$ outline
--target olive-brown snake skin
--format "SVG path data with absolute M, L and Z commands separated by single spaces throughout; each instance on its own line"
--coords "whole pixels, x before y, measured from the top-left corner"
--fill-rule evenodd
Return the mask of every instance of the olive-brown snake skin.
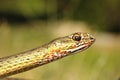
M 82 51 L 86 49 L 90 46 L 95 42 L 95 38 L 90 34 L 88 33 L 84 33 L 76 32 L 78 33 L 74 33 L 64 37 L 62 37 L 55 39 L 48 43 L 37 48 L 24 52 L 14 55 L 2 58 L 0 58 L 0 78 L 2 78 L 15 74 L 29 70 L 38 66 L 40 66 L 56 60 L 61 58 L 70 54 L 72 54 L 77 51 Z

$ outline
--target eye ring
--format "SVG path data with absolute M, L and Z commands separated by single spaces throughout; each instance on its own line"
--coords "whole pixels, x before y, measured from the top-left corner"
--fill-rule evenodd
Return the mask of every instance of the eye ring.
M 74 34 L 72 38 L 72 39 L 76 41 L 80 41 L 81 40 L 81 36 L 78 34 Z

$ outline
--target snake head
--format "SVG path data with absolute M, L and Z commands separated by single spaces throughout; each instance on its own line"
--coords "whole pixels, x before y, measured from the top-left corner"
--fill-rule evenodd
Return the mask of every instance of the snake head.
M 69 48 L 65 51 L 67 52 L 74 53 L 72 52 L 82 51 L 86 49 L 92 45 L 95 41 L 95 38 L 93 37 L 94 36 L 88 33 L 84 33 L 78 32 L 76 33 L 74 33 L 68 36 L 71 40 L 71 45 L 70 43 L 71 47 L 70 45 Z
M 77 32 L 78 33 L 74 33 L 67 36 L 58 38 L 54 40 L 51 42 L 50 43 L 48 46 L 49 48 L 48 47 L 49 52 L 54 53 L 56 55 L 62 57 L 60 56 L 65 56 L 71 54 L 75 52 L 82 51 L 86 49 L 92 45 L 95 41 L 95 39 L 91 34 L 87 33 L 83 33 Z M 49 47 L 50 46 L 52 47 Z

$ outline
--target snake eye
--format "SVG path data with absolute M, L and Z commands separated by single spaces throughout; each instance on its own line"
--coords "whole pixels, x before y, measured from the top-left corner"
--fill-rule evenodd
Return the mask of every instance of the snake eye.
M 72 39 L 76 41 L 80 41 L 81 40 L 81 36 L 78 34 L 74 34 L 72 38 Z

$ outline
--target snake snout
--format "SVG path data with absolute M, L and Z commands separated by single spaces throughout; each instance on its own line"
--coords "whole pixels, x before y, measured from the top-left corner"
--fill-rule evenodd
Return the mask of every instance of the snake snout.
M 94 36 L 90 35 L 90 38 L 91 42 L 95 42 L 95 40 L 96 40 Z

